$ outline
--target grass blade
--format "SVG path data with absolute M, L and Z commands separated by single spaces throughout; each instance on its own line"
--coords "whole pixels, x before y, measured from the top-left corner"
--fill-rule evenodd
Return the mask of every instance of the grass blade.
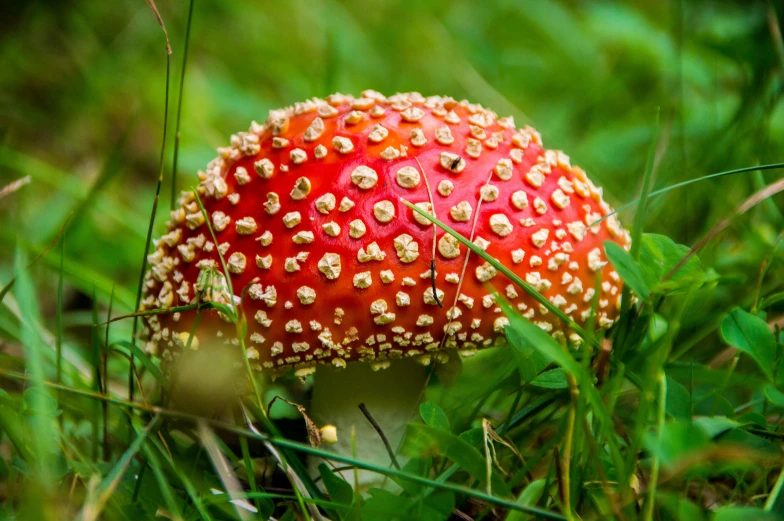
M 169 511 L 171 518 L 176 521 L 183 521 L 184 519 L 176 497 L 171 487 L 168 477 L 161 466 L 160 460 L 155 449 L 148 443 L 144 445 L 144 451 L 151 470 L 155 477 L 162 495 Z
M 646 162 L 641 193 L 638 203 L 638 207 L 635 215 L 633 227 L 631 234 L 631 248 L 630 253 L 635 260 L 638 260 L 641 246 L 641 239 L 643 232 L 648 200 L 650 196 L 653 181 L 654 167 L 659 131 L 659 109 L 657 108 L 655 124 Z
M 147 0 L 148 5 L 154 13 L 164 33 L 166 41 L 166 68 L 164 114 L 158 179 L 150 217 L 142 260 L 135 306 L 134 311 L 138 313 L 142 297 L 144 276 L 147 270 L 147 254 L 150 247 L 163 178 L 164 164 L 164 157 L 167 137 L 168 121 L 170 79 L 171 53 L 172 53 L 164 23 L 153 0 Z M 128 375 L 128 392 L 129 400 L 133 402 L 135 365 L 133 353 L 130 359 Z M 135 344 L 138 327 L 138 317 L 134 317 L 131 342 Z
M 427 219 L 448 233 L 472 251 L 491 264 L 497 270 L 525 291 L 573 330 L 583 338 L 587 337 L 585 330 L 551 302 L 543 296 L 532 286 L 506 267 L 499 261 L 488 254 L 482 249 L 440 220 L 434 217 L 401 197 L 401 201 L 415 212 Z
M 92 299 L 93 303 L 92 308 L 92 318 L 93 326 L 91 329 L 91 363 L 93 371 L 92 378 L 93 391 L 99 394 L 104 393 L 101 381 L 100 347 L 99 332 L 96 325 L 98 322 L 98 305 L 95 290 L 93 290 Z M 94 402 L 92 413 L 91 461 L 94 463 L 98 461 L 99 435 L 99 402 Z
M 671 185 L 664 188 L 652 191 L 648 195 L 648 199 L 667 193 L 673 190 L 687 186 L 707 180 L 749 172 L 782 169 L 784 168 L 784 162 L 748 167 L 746 167 L 710 174 Z M 589 225 L 591 227 L 602 222 L 611 216 L 640 203 L 640 199 L 635 199 L 621 206 Z
M 65 229 L 64 227 L 60 240 L 60 259 L 58 275 L 57 294 L 56 331 L 56 382 L 59 383 L 62 381 L 62 352 L 63 330 L 63 309 L 64 289 L 63 262 L 65 254 Z
M 15 267 L 18 284 L 15 294 L 19 303 L 20 312 L 24 322 L 21 339 L 24 350 L 25 367 L 30 376 L 31 387 L 26 391 L 25 398 L 29 397 L 29 414 L 32 438 L 31 442 L 34 458 L 30 463 L 34 470 L 38 484 L 46 496 L 52 490 L 54 477 L 53 464 L 53 456 L 56 452 L 54 443 L 55 439 L 51 434 L 55 424 L 50 405 L 52 398 L 45 383 L 45 361 L 42 350 L 43 342 L 35 325 L 41 321 L 34 287 L 23 250 L 19 248 L 16 253 Z
M 239 481 L 232 472 L 227 460 L 222 453 L 216 442 L 214 433 L 203 420 L 197 423 L 200 439 L 208 454 L 227 494 L 231 497 L 231 501 L 233 505 L 238 518 L 244 521 L 251 519 L 249 512 L 248 507 L 256 509 L 240 498 L 243 490 Z
M 89 391 L 48 382 L 43 382 L 46 387 L 57 389 L 94 399 L 103 400 L 125 407 L 189 421 L 195 424 L 203 420 L 213 428 L 263 442 L 273 446 L 291 450 L 371 471 L 392 477 L 396 477 L 427 486 L 468 496 L 509 509 L 530 513 L 545 519 L 565 521 L 565 517 L 549 511 L 519 505 L 512 501 L 488 495 L 482 491 L 443 481 L 435 480 L 394 468 L 380 466 L 312 447 L 308 445 L 276 436 L 271 436 L 217 420 L 206 419 L 183 412 L 126 400 L 112 396 L 96 395 Z M 0 376 L 20 381 L 30 381 L 29 376 L 0 368 Z M 146 448 L 144 453 L 149 454 Z
M 116 489 L 121 479 L 127 470 L 132 460 L 140 450 L 150 434 L 156 431 L 161 423 L 161 417 L 157 414 L 143 431 L 136 438 L 101 483 L 96 494 L 92 498 L 88 498 L 81 512 L 81 519 L 85 521 L 97 520 L 105 505 Z

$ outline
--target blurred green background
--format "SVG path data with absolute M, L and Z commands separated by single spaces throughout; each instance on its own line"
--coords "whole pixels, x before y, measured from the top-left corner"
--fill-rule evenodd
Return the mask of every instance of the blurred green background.
M 195 0 L 185 83 L 180 82 L 189 0 L 155 0 L 171 41 L 168 129 L 163 167 L 163 182 L 154 236 L 160 236 L 169 207 L 178 93 L 184 87 L 176 186 L 185 190 L 196 183 L 196 175 L 236 131 L 247 129 L 251 120 L 264 121 L 268 111 L 309 97 L 374 89 L 387 94 L 410 90 L 473 100 L 540 130 L 546 147 L 562 149 L 602 187 L 609 202 L 617 207 L 638 197 L 648 149 L 656 138 L 655 189 L 712 173 L 784 160 L 784 48 L 780 28 L 784 7 L 780 0 L 497 0 L 293 0 Z M 99 343 L 93 309 L 103 318 L 111 301 L 113 315 L 132 312 L 159 169 L 166 102 L 167 57 L 164 34 L 146 0 L 0 0 L 0 188 L 27 175 L 32 182 L 0 198 L 0 289 L 14 277 L 14 262 L 25 263 L 46 249 L 70 214 L 64 245 L 52 248 L 32 267 L 32 285 L 24 279 L 0 301 L 0 367 L 54 380 L 58 267 L 64 267 L 64 383 L 76 389 L 92 389 Z M 656 308 L 678 330 L 666 375 L 692 382 L 695 360 L 717 370 L 694 389 L 694 415 L 734 415 L 760 386 L 745 386 L 721 372 L 731 353 L 716 331 L 734 306 L 755 309 L 759 296 L 780 295 L 784 285 L 783 196 L 779 194 L 737 218 L 699 253 L 704 264 L 717 272 L 721 279 Z M 665 234 L 690 247 L 756 191 L 782 177 L 781 170 L 765 170 L 708 180 L 650 200 L 644 231 Z M 460 387 L 446 388 L 442 374 L 426 393 L 451 416 L 456 433 L 481 417 L 502 418 L 518 385 L 502 350 L 489 350 L 465 363 Z M 97 451 L 97 402 L 76 395 L 60 402 L 66 441 Z M 520 425 L 517 437 L 527 457 L 539 439 L 549 439 L 557 424 Z M 109 360 L 108 389 L 113 396 L 125 396 L 127 361 L 115 354 Z M 114 455 L 125 449 L 125 419 L 112 407 L 110 439 Z M 265 388 L 267 402 L 276 392 L 303 399 L 307 386 L 292 381 Z M 27 361 L 25 332 L 35 330 L 42 338 L 41 364 Z M 106 344 L 130 339 L 131 320 L 112 323 Z M 304 434 L 297 410 L 278 407 L 275 414 L 294 420 L 283 431 Z M 784 300 L 766 307 L 768 323 L 784 325 Z M 759 377 L 759 368 L 745 356 L 737 370 L 744 380 Z M 635 412 L 634 395 L 624 388 L 620 401 L 624 415 Z M 0 457 L 0 496 L 14 497 L 16 490 L 2 483 L 7 471 Z M 24 385 L 17 381 L 5 387 L 19 403 Z M 624 210 L 620 219 L 631 226 L 634 210 Z M 762 478 L 747 492 L 756 498 Z M 32 289 L 41 312 L 36 321 Z M 661 131 L 654 132 L 658 110 Z M 156 384 L 146 373 L 147 388 Z
M 782 7 L 767 1 L 494 1 L 238 1 L 196 0 L 182 107 L 180 158 L 177 175 L 179 189 L 186 189 L 231 134 L 265 118 L 268 110 L 335 91 L 357 94 L 368 87 L 388 94 L 411 90 L 471 99 L 540 129 L 547 147 L 563 149 L 605 189 L 606 198 L 616 206 L 636 198 L 659 107 L 661 119 L 655 186 L 660 187 L 714 172 L 780 160 L 784 136 L 784 106 L 781 102 L 784 52 L 778 27 Z M 72 211 L 65 250 L 66 304 L 76 325 L 94 288 L 104 305 L 114 287 L 116 312 L 132 309 L 158 170 L 165 98 L 166 60 L 164 35 L 145 0 L 3 2 L 0 17 L 0 186 L 29 174 L 33 182 L 0 201 L 0 282 L 11 279 L 14 253 L 21 244 L 33 255 L 43 250 Z M 696 184 L 652 201 L 645 230 L 664 233 L 689 246 L 754 191 L 781 175 L 778 171 L 745 174 Z M 784 220 L 772 200 L 737 221 L 702 253 L 703 259 L 736 285 L 723 286 L 695 315 L 691 326 L 699 327 L 701 316 L 745 297 Z M 157 236 L 169 205 L 174 128 L 188 9 L 187 0 L 159 0 L 157 4 L 172 43 L 169 127 Z M 45 316 L 52 317 L 57 276 L 59 253 L 55 247 L 38 267 L 37 283 Z M 127 321 L 112 330 L 119 337 L 128 334 Z M 632 212 L 621 216 L 630 225 Z

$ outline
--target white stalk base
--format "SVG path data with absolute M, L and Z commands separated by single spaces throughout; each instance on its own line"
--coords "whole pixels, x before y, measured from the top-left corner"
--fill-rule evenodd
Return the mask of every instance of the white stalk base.
M 426 382 L 427 368 L 411 360 L 394 360 L 388 369 L 373 371 L 369 363 L 355 363 L 342 370 L 320 369 L 315 373 L 311 405 L 307 412 L 319 427 L 328 424 L 336 425 L 338 441 L 334 445 L 324 444 L 320 448 L 352 458 L 352 428 L 355 434 L 357 460 L 385 467 L 392 467 L 391 460 L 378 433 L 359 408 L 358 404 L 363 403 L 386 436 L 394 452 L 396 452 L 405 433 L 407 423 L 418 414 L 418 406 Z M 391 482 L 382 475 L 370 471 L 360 470 L 358 479 L 359 491 L 363 492 L 370 488 L 390 487 Z M 317 467 L 324 460 L 311 456 L 308 463 L 311 475 L 318 475 Z M 340 471 L 343 478 L 353 485 L 354 475 L 352 470 Z M 407 459 L 397 454 L 397 461 L 402 467 Z M 335 466 L 345 466 L 336 461 Z

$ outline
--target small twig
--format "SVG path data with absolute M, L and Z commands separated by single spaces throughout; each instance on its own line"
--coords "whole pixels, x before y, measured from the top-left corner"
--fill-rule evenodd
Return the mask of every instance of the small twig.
M 28 175 L 10 183 L 4 187 L 0 189 L 0 199 L 12 193 L 17 191 L 25 185 L 31 182 L 31 177 Z
M 317 425 L 308 415 L 305 407 L 301 405 L 288 400 L 279 395 L 277 395 L 272 398 L 267 407 L 267 416 L 270 416 L 272 406 L 276 400 L 280 400 L 285 403 L 297 409 L 304 419 L 309 442 L 313 447 L 318 448 L 323 443 L 322 432 L 320 428 Z
M 443 305 L 439 298 L 437 294 L 436 279 L 436 271 L 435 258 L 431 258 L 429 267 L 431 275 L 431 282 L 433 297 L 437 304 L 438 304 L 439 308 L 443 308 Z
M 211 309 L 212 307 L 211 303 L 207 302 L 202 302 L 194 304 L 189 304 L 185 306 L 181 306 L 166 308 L 160 308 L 149 310 L 145 310 L 111 318 L 105 322 L 95 324 L 95 326 L 103 326 L 115 322 L 129 318 L 133 318 L 157 315 L 167 315 L 179 312 L 195 310 Z
M 154 0 L 146 0 L 148 5 L 153 12 L 164 34 L 166 42 L 166 51 L 168 55 L 172 55 L 172 49 L 169 41 L 168 34 L 166 30 L 164 22 L 158 10 Z
M 780 67 L 784 66 L 784 42 L 779 24 L 775 7 L 772 1 L 768 0 L 768 7 L 766 11 L 769 32 L 770 32 L 779 60 Z
M 460 510 L 456 508 L 452 510 L 452 514 L 466 521 L 474 521 L 474 519 L 465 513 Z
M 377 432 L 379 435 L 388 453 L 394 467 L 399 471 L 401 468 L 397 461 L 393 450 L 386 436 L 367 408 L 364 403 L 360 403 L 358 406 L 362 412 Z

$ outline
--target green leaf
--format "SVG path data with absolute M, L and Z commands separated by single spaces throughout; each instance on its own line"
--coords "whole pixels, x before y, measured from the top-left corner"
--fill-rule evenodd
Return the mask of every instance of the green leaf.
M 546 479 L 540 479 L 532 482 L 521 492 L 516 502 L 521 505 L 532 507 L 536 507 L 536 505 L 541 498 L 544 492 L 546 483 Z M 517 511 L 511 511 L 505 521 L 529 521 L 535 518 L 529 514 Z
M 552 370 L 546 371 L 538 375 L 531 383 L 531 385 L 544 388 L 555 389 L 565 389 L 569 387 L 565 372 L 563 368 L 557 368 Z
M 118 351 L 117 346 L 123 347 L 129 352 L 134 355 L 135 359 L 140 361 L 144 366 L 164 388 L 168 388 L 169 384 L 167 379 L 159 368 L 150 357 L 137 346 L 130 342 L 126 341 L 117 341 L 111 345 L 111 348 Z
M 751 507 L 733 507 L 720 508 L 713 516 L 713 521 L 780 521 L 781 517 L 777 514 L 759 508 Z
M 23 394 L 24 414 L 29 415 L 40 414 L 53 417 L 59 415 L 57 400 L 49 393 L 45 389 L 37 388 L 27 388 Z
M 403 466 L 402 470 L 407 473 L 422 477 L 429 476 L 432 468 L 432 458 L 410 458 Z M 395 481 L 402 489 L 412 497 L 420 494 L 424 487 L 421 483 L 413 482 L 404 478 L 399 478 L 394 476 L 390 478 Z
M 30 438 L 26 421 L 16 409 L 9 396 L 5 391 L 0 390 L 0 433 L 4 433 L 14 446 L 21 458 L 30 463 L 35 460 L 34 450 L 30 445 Z
M 743 429 L 731 429 L 718 437 L 718 441 L 737 447 L 741 446 L 758 453 L 769 453 L 773 458 L 777 458 L 779 450 L 776 445 Z M 758 464 L 752 461 L 747 461 L 745 465 L 754 467 Z
M 741 426 L 739 423 L 725 417 L 703 417 L 705 418 L 700 418 L 694 421 L 694 424 L 701 428 L 709 437 L 714 438 L 727 431 Z
M 354 497 L 352 486 L 342 478 L 332 472 L 332 471 L 325 463 L 321 463 L 318 467 L 319 472 L 332 501 L 339 504 L 346 505 L 351 505 Z
M 459 438 L 473 446 L 478 447 L 483 442 L 485 434 L 483 429 L 480 427 L 476 427 L 467 430 L 459 434 Z
M 514 348 L 512 357 L 517 367 L 522 382 L 531 382 L 544 369 L 553 361 L 542 354 L 542 352 L 529 344 L 521 332 L 513 328 L 507 328 L 506 333 L 507 339 Z
M 542 357 L 553 361 L 573 376 L 580 382 L 583 370 L 570 354 L 554 339 L 546 332 L 521 316 L 502 298 L 496 299 L 511 323 L 506 328 L 508 338 L 513 347 L 519 350 L 534 349 L 538 351 Z
M 600 423 L 600 427 L 606 437 L 612 437 L 613 421 L 607 408 L 587 371 L 574 359 L 570 353 L 546 332 L 518 314 L 502 296 L 496 294 L 496 299 L 511 323 L 506 328 L 507 338 L 515 349 L 521 349 L 532 348 L 539 352 L 543 359 L 550 359 L 574 377 L 589 403 L 593 407 L 593 411 Z M 607 444 L 617 467 L 622 465 L 620 452 L 617 445 L 611 442 Z
M 776 349 L 775 337 L 768 327 L 764 320 L 736 306 L 723 321 L 721 327 L 721 334 L 725 342 L 751 356 L 761 368 L 769 380 L 773 380 L 772 370 Z
M 649 300 L 651 291 L 647 283 L 639 265 L 629 253 L 616 243 L 612 241 L 606 241 L 604 244 L 606 254 L 616 271 L 627 285 L 644 300 Z
M 446 414 L 440 406 L 431 402 L 425 402 L 420 405 L 420 414 L 424 422 L 429 426 L 447 431 L 450 431 L 450 423 Z
M 237 324 L 237 318 L 233 308 L 225 304 L 214 302 L 210 302 L 211 306 L 215 309 L 224 314 L 232 323 Z
M 682 497 L 678 494 L 664 493 L 658 493 L 656 498 L 657 502 L 661 509 L 669 515 L 669 517 L 662 517 L 662 519 L 672 519 L 675 521 L 701 521 L 705 519 L 705 515 L 699 506 Z
M 772 385 L 767 385 L 765 391 L 766 397 L 771 403 L 779 407 L 784 407 L 784 394 Z
M 771 306 L 780 302 L 784 301 L 784 292 L 780 292 L 769 296 L 765 298 L 760 302 L 759 309 L 766 309 Z
M 677 244 L 668 237 L 656 234 L 644 234 L 641 243 L 640 258 L 646 261 L 639 265 L 646 284 L 652 291 L 662 293 L 676 293 L 692 286 L 701 284 L 710 279 L 707 275 L 698 257 L 694 254 L 668 281 L 661 281 L 689 252 L 690 248 Z
M 669 329 L 669 325 L 666 319 L 661 315 L 654 313 L 651 317 L 648 331 L 644 341 L 653 344 L 662 338 Z
M 296 521 L 298 520 L 298 516 L 294 509 L 292 508 L 288 508 L 290 509 L 286 511 L 283 516 L 279 518 L 279 521 Z
M 446 491 L 441 491 L 426 497 L 423 510 L 420 518 L 424 520 L 431 520 L 435 521 L 441 519 L 445 520 L 449 519 L 455 507 L 455 500 L 454 493 Z
M 407 511 L 411 508 L 411 500 L 397 495 L 387 490 L 375 488 L 370 488 L 367 493 L 369 497 L 365 501 L 361 508 L 361 519 L 369 521 L 394 521 L 411 518 Z
M 759 412 L 755 411 L 747 411 L 736 418 L 738 422 L 744 425 L 755 425 L 763 430 L 768 428 L 767 420 L 765 416 Z
M 691 406 L 689 393 L 683 385 L 668 376 L 666 380 L 667 385 L 666 406 L 666 412 L 677 420 L 691 421 Z
M 651 452 L 659 456 L 663 465 L 668 466 L 672 464 L 682 457 L 687 455 L 706 446 L 710 443 L 710 438 L 704 429 L 695 424 L 687 422 L 673 422 L 665 424 L 660 441 L 653 432 L 646 433 L 646 445 Z
M 435 453 L 450 459 L 480 482 L 481 487 L 486 487 L 487 475 L 487 462 L 481 453 L 467 442 L 452 434 L 431 426 L 411 422 L 408 426 L 404 448 L 408 455 L 417 456 L 428 453 Z M 498 477 L 496 472 L 491 470 L 491 482 L 493 495 L 501 497 L 509 496 L 509 490 L 503 481 Z
M 450 492 L 437 492 L 428 496 L 423 500 L 419 498 L 410 498 L 402 497 L 384 489 L 371 488 L 367 491 L 369 497 L 361 507 L 360 520 L 366 521 L 444 521 L 450 517 L 455 504 L 454 494 Z

